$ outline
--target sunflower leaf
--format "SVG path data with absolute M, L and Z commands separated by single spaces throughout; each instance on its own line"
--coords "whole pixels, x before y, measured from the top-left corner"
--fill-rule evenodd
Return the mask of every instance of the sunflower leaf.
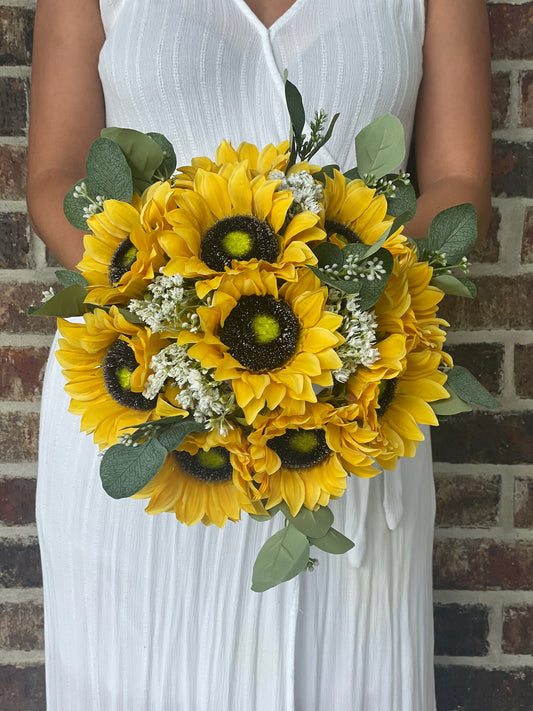
M 473 409 L 456 394 L 447 382 L 444 387 L 449 393 L 450 397 L 435 401 L 429 403 L 433 410 L 437 416 L 448 416 L 470 411 Z
M 446 209 L 437 214 L 430 224 L 428 236 L 428 250 L 437 252 L 445 253 L 447 263 L 451 265 L 458 264 L 463 256 L 467 255 L 473 248 L 478 235 L 477 226 L 477 216 L 475 208 L 471 203 L 463 203 Z
M 307 537 L 293 526 L 289 525 L 269 538 L 262 547 L 254 564 L 252 576 L 252 591 L 262 592 L 271 588 L 294 577 L 306 568 L 309 558 L 310 545 Z
M 133 196 L 133 182 L 131 169 L 120 147 L 112 139 L 99 137 L 90 146 L 86 164 L 87 178 L 87 187 L 89 194 L 99 195 L 106 199 L 113 199 L 130 202 Z
M 392 196 L 387 198 L 387 210 L 388 214 L 394 217 L 404 216 L 406 223 L 415 216 L 417 208 L 416 194 L 414 188 L 411 183 L 407 183 L 397 182 L 395 191 Z
M 117 444 L 107 449 L 103 456 L 100 466 L 100 475 L 103 487 L 107 494 L 116 500 L 134 495 L 150 482 L 163 465 L 167 452 L 166 448 L 156 439 L 150 439 L 135 447 Z
M 337 245 L 329 242 L 321 242 L 312 249 L 317 258 L 319 267 L 332 266 L 330 265 L 337 264 L 340 269 L 344 263 L 342 251 Z
M 320 538 L 325 535 L 332 525 L 334 518 L 333 514 L 328 507 L 321 507 L 316 511 L 312 511 L 304 507 L 294 516 L 291 515 L 289 508 L 284 502 L 279 506 L 286 519 L 303 534 L 309 537 Z
M 502 406 L 497 399 L 493 397 L 468 369 L 462 366 L 455 365 L 448 373 L 448 378 L 447 383 L 460 398 L 466 402 L 480 406 L 489 409 L 498 409 Z
M 41 305 L 31 309 L 31 315 L 46 316 L 65 317 L 80 316 L 91 309 L 84 302 L 86 291 L 84 287 L 79 284 L 71 284 L 53 296 Z
M 326 534 L 319 538 L 309 538 L 310 544 L 328 553 L 335 554 L 342 554 L 354 547 L 354 543 L 348 538 L 334 528 L 330 528 Z
M 449 274 L 438 274 L 432 278 L 430 284 L 437 287 L 447 294 L 468 298 L 475 298 L 476 294 L 476 289 L 475 285 L 471 280 L 459 278 Z
M 161 177 L 166 180 L 172 176 L 176 168 L 177 161 L 175 152 L 173 147 L 169 140 L 162 134 L 154 132 L 148 132 L 146 135 L 148 136 L 159 146 L 163 153 L 163 160 L 157 167 L 155 172 L 161 174 Z
M 63 269 L 59 269 L 55 271 L 55 275 L 58 280 L 63 287 L 67 287 L 76 284 L 86 287 L 88 283 L 87 279 L 80 273 L 76 271 L 72 270 Z
M 139 187 L 141 192 L 151 183 L 155 171 L 163 162 L 165 157 L 162 149 L 154 139 L 146 134 L 135 130 L 115 127 L 106 127 L 101 132 L 101 136 L 109 139 L 116 143 L 120 148 L 130 166 L 135 187 Z
M 180 420 L 179 422 L 172 424 L 157 436 L 158 441 L 163 445 L 168 452 L 175 450 L 182 443 L 186 436 L 194 432 L 205 432 L 205 424 L 197 422 L 192 418 L 188 417 Z
M 385 114 L 376 119 L 358 133 L 355 139 L 355 146 L 358 172 L 364 179 L 371 176 L 373 180 L 377 180 L 397 168 L 403 161 L 405 154 L 405 143 L 403 127 L 399 119 L 391 114 Z

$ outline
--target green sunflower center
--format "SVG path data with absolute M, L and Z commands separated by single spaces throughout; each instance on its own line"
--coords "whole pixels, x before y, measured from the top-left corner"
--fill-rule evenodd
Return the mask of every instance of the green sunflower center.
M 122 340 L 116 340 L 109 348 L 104 358 L 103 365 L 103 380 L 108 393 L 117 403 L 127 408 L 144 411 L 153 409 L 157 398 L 147 399 L 142 393 L 131 391 L 131 376 L 138 366 L 134 353 L 128 344 Z
M 200 252 L 201 258 L 208 267 L 215 271 L 222 272 L 226 266 L 230 267 L 233 260 L 248 261 L 254 258 L 272 263 L 276 261 L 279 255 L 279 244 L 277 236 L 267 223 L 251 215 L 237 215 L 219 220 L 206 232 L 201 242 Z
M 118 283 L 123 275 L 128 272 L 135 261 L 138 251 L 128 237 L 119 244 L 111 258 L 108 270 L 108 276 L 111 287 Z
M 335 220 L 326 220 L 324 227 L 329 240 L 330 236 L 336 235 L 342 239 L 345 243 L 361 243 L 362 241 L 355 231 L 343 223 Z
M 322 463 L 330 456 L 331 452 L 326 443 L 325 431 L 319 429 L 315 430 L 292 430 L 288 429 L 284 434 L 269 440 L 268 445 L 280 458 L 282 467 L 289 469 L 306 469 L 314 467 Z
M 196 455 L 192 455 L 185 451 L 174 451 L 173 454 L 180 467 L 188 474 L 194 478 L 202 481 L 212 483 L 228 481 L 232 479 L 233 469 L 230 460 L 229 451 L 222 447 L 214 447 L 207 451 L 200 449 Z
M 219 334 L 220 339 L 229 349 L 230 354 L 244 367 L 254 372 L 273 370 L 282 367 L 292 358 L 296 351 L 300 329 L 299 323 L 290 306 L 284 301 L 279 301 L 270 295 L 250 295 L 241 297 L 227 318 Z
M 393 401 L 397 390 L 397 379 L 388 379 L 380 381 L 379 388 L 378 400 L 379 410 L 378 414 L 381 418 L 386 412 Z

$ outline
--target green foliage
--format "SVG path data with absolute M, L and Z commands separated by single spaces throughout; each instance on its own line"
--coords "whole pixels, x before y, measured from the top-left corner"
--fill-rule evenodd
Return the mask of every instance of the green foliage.
M 167 453 L 166 448 L 156 439 L 150 439 L 136 446 L 128 446 L 121 444 L 116 444 L 105 451 L 100 466 L 100 475 L 103 487 L 107 494 L 115 499 L 131 497 L 147 485 L 158 472 L 164 463 Z
M 327 553 L 334 554 L 343 554 L 345 553 L 354 547 L 354 543 L 349 539 L 334 528 L 330 528 L 326 534 L 319 538 L 309 538 L 310 545 L 313 545 Z
M 447 384 L 463 401 L 489 409 L 499 409 L 501 406 L 497 399 L 493 397 L 468 369 L 462 366 L 455 365 L 448 373 L 448 379 Z
M 365 182 L 372 183 L 394 170 L 402 163 L 405 155 L 405 144 L 403 127 L 399 119 L 391 114 L 386 114 L 379 117 L 359 132 L 355 139 L 355 147 L 358 172 Z
M 387 198 L 387 213 L 393 217 L 397 217 L 402 216 L 404 220 L 403 224 L 411 220 L 415 216 L 417 208 L 417 204 L 415 191 L 411 183 L 397 182 L 395 191 L 393 195 Z
M 113 199 L 130 202 L 133 196 L 133 182 L 131 169 L 119 145 L 110 139 L 101 137 L 96 139 L 90 147 L 86 164 L 88 193 L 101 196 L 105 199 Z
M 438 274 L 433 277 L 430 283 L 442 290 L 446 294 L 469 298 L 475 298 L 476 294 L 476 288 L 474 283 L 470 279 L 456 277 L 450 274 Z
M 321 507 L 316 511 L 312 511 L 304 507 L 293 517 L 290 512 L 289 508 L 285 502 L 280 505 L 280 509 L 289 523 L 296 528 L 307 537 L 320 538 L 325 535 L 332 525 L 334 518 L 333 514 L 328 507 Z
M 439 400 L 429 403 L 437 416 L 448 416 L 470 411 L 472 408 L 465 402 L 446 384 L 445 387 L 451 397 Z
M 168 180 L 173 174 L 176 168 L 177 158 L 173 146 L 163 134 L 152 132 L 148 132 L 146 135 L 148 136 L 159 146 L 163 153 L 163 159 L 159 166 L 157 167 L 154 175 L 159 177 L 162 180 Z
M 446 253 L 446 261 L 448 265 L 454 265 L 459 263 L 462 257 L 467 255 L 473 248 L 477 238 L 477 221 L 476 210 L 470 202 L 445 209 L 436 215 L 431 223 L 427 240 L 427 251 L 432 252 Z
M 310 545 L 307 537 L 292 525 L 288 525 L 267 540 L 259 552 L 253 568 L 252 579 L 252 591 L 262 592 L 271 588 L 296 576 L 306 568 L 309 558 Z
M 153 177 L 155 172 L 165 159 L 163 151 L 156 141 L 148 135 L 135 130 L 113 127 L 108 127 L 101 130 L 101 136 L 109 139 L 119 146 L 131 170 L 134 190 L 140 194 L 153 183 Z
M 67 287 L 76 284 L 85 287 L 89 284 L 87 280 L 81 273 L 73 270 L 61 269 L 55 270 L 55 275 L 58 280 L 63 287 Z
M 90 308 L 84 301 L 86 294 L 85 288 L 79 284 L 74 283 L 57 293 L 41 305 L 28 309 L 29 315 L 50 316 L 65 318 L 75 316 L 80 316 L 87 312 Z
M 96 198 L 96 193 L 89 194 L 86 179 L 82 179 L 76 183 L 73 187 L 65 196 L 63 203 L 63 211 L 69 223 L 77 229 L 81 231 L 88 231 L 88 227 L 85 215 L 85 210 L 91 208 Z M 77 193 L 85 186 L 87 194 L 85 196 Z

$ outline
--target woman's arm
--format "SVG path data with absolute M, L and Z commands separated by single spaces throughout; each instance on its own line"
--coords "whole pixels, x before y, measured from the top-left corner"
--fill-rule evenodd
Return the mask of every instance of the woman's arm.
M 490 221 L 491 118 L 490 109 L 490 57 L 489 34 L 485 0 L 428 0 L 423 61 L 424 73 L 418 99 L 415 132 L 417 177 L 420 190 L 417 215 L 405 228 L 406 234 L 413 237 L 426 236 L 429 224 L 436 213 L 447 207 L 467 202 L 473 203 L 477 209 L 479 234 L 485 234 Z
M 90 145 L 105 124 L 104 100 L 97 67 L 99 52 L 105 39 L 97 0 L 38 0 L 35 20 L 29 141 L 29 157 L 27 199 L 31 225 L 61 263 L 70 268 L 74 267 L 81 258 L 83 250 L 83 234 L 69 225 L 63 214 L 63 198 L 76 182 L 85 175 L 85 162 Z

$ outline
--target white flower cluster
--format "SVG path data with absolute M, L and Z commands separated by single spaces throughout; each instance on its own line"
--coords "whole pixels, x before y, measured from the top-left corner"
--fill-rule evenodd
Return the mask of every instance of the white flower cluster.
M 97 213 L 102 211 L 103 205 L 105 198 L 104 196 L 98 195 L 94 200 L 89 196 L 85 182 L 81 182 L 74 187 L 73 194 L 74 199 L 82 197 L 89 201 L 89 204 L 83 208 L 83 215 L 85 219 L 87 219 Z
M 380 280 L 382 276 L 386 271 L 381 260 L 377 257 L 373 257 L 367 260 L 363 263 L 359 262 L 355 254 L 349 254 L 345 259 L 343 266 L 340 270 L 338 264 L 327 265 L 322 268 L 324 272 L 328 273 L 346 281 L 361 277 L 365 278 L 369 281 Z
M 321 184 L 315 181 L 311 174 L 306 171 L 298 171 L 287 176 L 280 171 L 276 170 L 269 174 L 270 179 L 280 179 L 281 181 L 277 191 L 286 190 L 290 190 L 293 195 L 293 202 L 287 214 L 288 219 L 292 219 L 295 215 L 305 211 L 310 211 L 316 214 L 320 213 L 322 209 L 323 189 Z
M 129 302 L 128 309 L 139 317 L 154 332 L 165 330 L 188 330 L 195 333 L 199 327 L 199 318 L 195 310 L 200 304 L 194 288 L 184 287 L 184 278 L 177 274 L 172 276 L 157 276 L 148 287 L 148 293 L 144 299 L 133 299 Z
M 41 303 L 45 303 L 55 296 L 54 288 L 52 287 L 51 287 L 47 290 L 43 290 L 42 293 Z
M 214 381 L 207 368 L 202 368 L 201 364 L 187 355 L 188 346 L 173 343 L 152 357 L 150 367 L 153 372 L 147 379 L 143 393 L 146 398 L 151 399 L 157 396 L 164 384 L 170 379 L 179 389 L 178 399 L 179 405 L 190 412 L 196 421 L 208 423 L 211 429 L 217 427 L 222 430 L 226 415 L 232 411 L 235 405 L 234 394 L 226 392 L 224 384 Z
M 345 296 L 335 289 L 330 288 L 327 305 L 327 309 L 343 316 L 343 321 L 339 330 L 346 340 L 336 351 L 343 363 L 343 367 L 332 372 L 334 379 L 341 383 L 345 383 L 351 374 L 355 372 L 360 365 L 369 366 L 376 361 L 379 355 L 378 351 L 375 347 L 377 323 L 373 311 L 368 312 L 360 309 L 358 295 L 349 295 Z

